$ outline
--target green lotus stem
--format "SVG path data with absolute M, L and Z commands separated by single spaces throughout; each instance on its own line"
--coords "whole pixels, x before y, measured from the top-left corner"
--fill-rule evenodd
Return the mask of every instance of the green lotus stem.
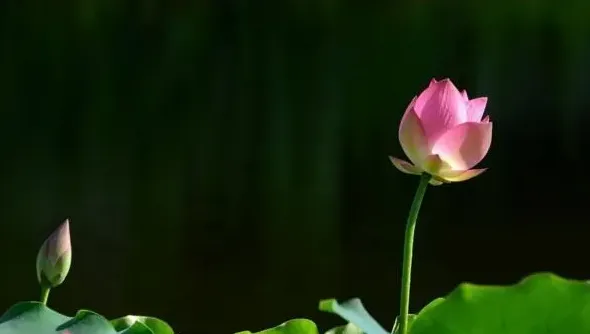
M 40 300 L 43 305 L 47 305 L 47 303 L 49 295 L 51 288 L 46 285 L 42 285 L 41 290 L 41 296 Z
M 419 211 L 429 182 L 432 176 L 424 172 L 421 176 L 420 181 L 411 206 L 407 221 L 404 243 L 404 247 L 402 271 L 402 281 L 401 286 L 399 331 L 398 334 L 407 334 L 408 330 L 409 301 L 410 297 L 411 275 L 413 251 L 414 233 Z

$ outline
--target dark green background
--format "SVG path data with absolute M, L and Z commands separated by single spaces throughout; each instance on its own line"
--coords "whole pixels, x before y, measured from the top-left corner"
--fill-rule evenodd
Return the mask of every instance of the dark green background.
M 377 319 L 389 328 L 398 308 L 400 265 L 404 221 L 418 179 L 393 169 L 387 155 L 404 156 L 397 140 L 398 123 L 408 102 L 434 78 L 449 77 L 472 96 L 489 96 L 487 112 L 495 123 L 492 149 L 482 164 L 490 170 L 467 183 L 428 189 L 417 231 L 412 309 L 416 311 L 433 298 L 447 293 L 460 282 L 511 283 L 532 272 L 549 270 L 571 278 L 590 278 L 588 208 L 588 113 L 590 109 L 590 3 L 583 0 L 551 4 L 547 1 L 338 1 L 334 0 L 252 1 L 119 1 L 111 0 L 39 1 L 25 0 L 0 3 L 0 209 L 2 265 L 0 304 L 2 309 L 19 300 L 38 298 L 33 260 L 43 239 L 65 218 L 70 217 L 74 251 L 73 267 L 65 284 L 53 292 L 49 304 L 66 314 L 85 307 L 115 318 L 128 313 L 156 315 L 167 320 L 181 333 L 226 333 L 275 325 L 291 317 L 311 317 L 325 329 L 340 322 L 336 317 L 315 311 L 320 298 L 360 296 Z

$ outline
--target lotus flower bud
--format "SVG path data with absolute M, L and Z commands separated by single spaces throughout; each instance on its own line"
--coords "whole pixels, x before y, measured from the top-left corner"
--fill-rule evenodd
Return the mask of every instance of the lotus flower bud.
M 63 283 L 70 269 L 72 255 L 69 226 L 69 220 L 65 220 L 45 241 L 42 245 L 38 253 L 36 265 L 37 273 L 37 277 L 40 284 L 53 288 Z
M 438 82 L 433 79 L 428 87 L 410 102 L 401 121 L 399 131 L 399 139 L 404 152 L 411 162 L 391 157 L 392 162 L 400 171 L 410 174 L 421 174 L 425 172 L 432 175 L 431 184 L 436 185 L 448 182 L 458 182 L 467 180 L 480 174 L 486 170 L 473 168 L 485 157 L 490 147 L 492 138 L 492 123 L 487 116 L 483 117 L 487 101 L 486 97 L 469 99 L 466 91 L 460 92 L 448 78 Z

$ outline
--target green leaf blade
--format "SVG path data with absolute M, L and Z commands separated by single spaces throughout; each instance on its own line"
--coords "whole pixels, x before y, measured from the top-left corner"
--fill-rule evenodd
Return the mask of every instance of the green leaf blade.
M 273 328 L 268 329 L 258 332 L 253 333 L 248 331 L 244 331 L 234 334 L 319 334 L 317 327 L 314 322 L 306 319 L 293 319 Z
M 144 316 L 139 316 L 129 315 L 124 317 L 116 319 L 111 321 L 111 323 L 116 330 L 121 334 L 125 330 L 134 326 L 139 323 L 143 326 L 147 327 L 153 334 L 174 334 L 174 332 L 170 326 L 164 321 L 157 318 Z
M 71 317 L 66 316 L 50 309 L 44 305 L 38 302 L 21 302 L 14 305 L 5 312 L 0 319 L 0 334 L 55 334 L 57 327 L 71 319 Z
M 364 333 L 360 328 L 355 325 L 351 323 L 348 323 L 347 325 L 334 328 L 326 332 L 325 334 L 364 334 Z
M 69 334 L 117 334 L 117 333 L 109 321 L 100 315 L 94 312 L 86 310 L 82 310 L 77 313 L 75 317 L 71 319 L 57 328 L 58 331 L 68 331 Z
M 462 334 L 467 333 L 490 334 L 564 334 L 581 334 L 590 333 L 590 284 L 583 281 L 569 280 L 550 273 L 537 273 L 524 279 L 515 285 L 505 286 L 491 286 L 462 283 L 445 298 L 424 308 L 416 317 L 410 330 L 410 334 Z

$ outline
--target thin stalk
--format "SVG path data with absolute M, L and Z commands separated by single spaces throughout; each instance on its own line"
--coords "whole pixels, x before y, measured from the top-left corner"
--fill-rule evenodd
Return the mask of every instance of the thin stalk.
M 421 178 L 411 206 L 407 221 L 404 243 L 404 247 L 402 271 L 402 278 L 400 304 L 399 334 L 407 334 L 408 328 L 408 320 L 410 295 L 411 277 L 413 252 L 414 234 L 419 211 L 429 182 L 432 176 L 424 172 L 421 177 Z
M 40 300 L 43 305 L 47 305 L 47 303 L 50 291 L 51 290 L 50 287 L 46 286 L 47 285 L 42 285 L 41 288 L 41 296 Z

